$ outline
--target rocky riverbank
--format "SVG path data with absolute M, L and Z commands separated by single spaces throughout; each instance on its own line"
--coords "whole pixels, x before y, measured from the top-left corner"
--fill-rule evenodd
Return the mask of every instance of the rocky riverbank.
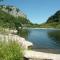
M 17 35 L 11 34 L 6 35 L 0 34 L 0 38 L 3 42 L 5 39 L 8 43 L 9 40 L 16 41 L 25 49 L 28 49 L 28 47 L 33 45 L 31 42 L 27 41 L 23 38 Z

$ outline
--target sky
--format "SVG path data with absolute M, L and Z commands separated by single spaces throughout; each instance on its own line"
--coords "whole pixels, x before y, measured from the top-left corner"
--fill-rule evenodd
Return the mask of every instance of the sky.
M 2 2 L 0 2 L 0 4 L 9 5 L 11 5 L 15 6 L 23 11 L 27 16 L 27 17 L 31 22 L 40 24 L 46 22 L 48 18 L 52 15 L 57 11 L 60 10 L 60 0 L 6 0 Z

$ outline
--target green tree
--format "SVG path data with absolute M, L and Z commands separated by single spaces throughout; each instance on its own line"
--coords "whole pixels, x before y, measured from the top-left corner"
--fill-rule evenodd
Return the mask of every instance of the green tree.
M 17 13 L 20 11 L 17 7 L 16 9 Z
M 11 10 L 13 9 L 8 6 L 6 6 L 6 9 L 9 11 L 7 12 L 13 11 Z

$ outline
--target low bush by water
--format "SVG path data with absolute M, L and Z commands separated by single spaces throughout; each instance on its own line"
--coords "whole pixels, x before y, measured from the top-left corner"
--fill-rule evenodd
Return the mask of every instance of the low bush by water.
M 23 51 L 19 44 L 17 42 L 13 41 L 9 41 L 8 43 L 6 42 L 1 42 L 0 40 L 0 60 L 23 60 L 23 52 L 22 54 Z

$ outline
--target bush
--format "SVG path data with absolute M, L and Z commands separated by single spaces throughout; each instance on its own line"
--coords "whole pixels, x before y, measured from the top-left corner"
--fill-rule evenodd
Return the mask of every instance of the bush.
M 23 51 L 19 44 L 17 42 L 13 41 L 9 41 L 8 43 L 4 42 L 0 42 L 0 60 L 23 60 L 23 52 L 22 54 Z

